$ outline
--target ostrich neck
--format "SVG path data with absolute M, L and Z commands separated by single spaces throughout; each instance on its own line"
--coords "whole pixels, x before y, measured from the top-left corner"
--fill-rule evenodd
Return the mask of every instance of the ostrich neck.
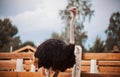
M 71 44 L 75 44 L 75 37 L 74 33 L 75 31 L 75 20 L 76 16 L 74 15 L 73 14 L 70 24 L 70 42 Z

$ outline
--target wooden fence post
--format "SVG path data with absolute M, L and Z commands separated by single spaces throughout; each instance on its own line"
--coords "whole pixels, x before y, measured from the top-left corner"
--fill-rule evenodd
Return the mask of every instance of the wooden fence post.
M 35 72 L 35 65 L 33 64 L 31 64 L 31 67 L 30 72 Z
M 92 58 L 90 65 L 90 73 L 98 73 L 98 69 L 97 60 L 93 60 Z
M 76 44 L 74 53 L 76 57 L 76 63 L 73 68 L 72 73 L 72 77 L 80 77 L 81 75 L 81 64 L 82 52 L 82 48 L 79 46 L 77 45 Z
M 16 70 L 14 71 L 19 72 L 23 72 L 24 71 L 23 64 L 23 59 L 17 59 L 16 64 Z

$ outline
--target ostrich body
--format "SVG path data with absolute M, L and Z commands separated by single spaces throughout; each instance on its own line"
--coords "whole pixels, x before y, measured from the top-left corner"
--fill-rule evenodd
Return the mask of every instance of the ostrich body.
M 74 49 L 75 45 L 73 44 L 66 45 L 63 41 L 55 39 L 49 39 L 47 40 L 40 45 L 39 46 L 36 51 L 35 53 L 35 57 L 38 58 L 38 65 L 39 69 L 41 67 L 43 67 L 49 70 L 50 69 L 54 70 L 55 72 L 54 76 L 52 77 L 57 77 L 58 72 L 61 71 L 63 72 L 68 68 L 74 67 L 72 66 L 75 64 L 75 60 Z

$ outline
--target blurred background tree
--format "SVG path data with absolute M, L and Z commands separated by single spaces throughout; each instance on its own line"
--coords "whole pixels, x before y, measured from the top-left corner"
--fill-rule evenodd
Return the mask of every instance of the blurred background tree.
M 18 32 L 18 30 L 16 26 L 12 24 L 12 22 L 7 18 L 3 19 L 4 20 L 0 19 L 0 52 L 10 52 L 10 47 L 12 47 L 12 50 L 15 50 L 21 47 L 29 44 L 30 45 L 35 46 L 33 42 L 26 42 L 22 44 L 21 39 L 20 41 L 20 36 L 16 36 L 16 35 Z
M 65 29 L 64 30 L 60 35 L 56 33 L 59 37 L 57 37 L 59 39 L 61 39 L 65 41 L 67 43 L 69 43 L 69 31 L 70 33 L 69 29 L 70 25 L 69 27 L 69 23 L 71 19 L 71 15 L 69 11 L 67 10 L 71 7 L 76 7 L 78 11 L 78 12 L 75 24 L 75 44 L 80 45 L 83 49 L 83 51 L 87 51 L 86 50 L 84 45 L 87 38 L 86 30 L 85 32 L 84 29 L 84 23 L 86 18 L 89 18 L 90 21 L 92 14 L 93 16 L 94 10 L 91 10 L 91 5 L 92 7 L 91 0 L 68 0 L 68 3 L 65 9 L 64 10 L 60 10 L 60 16 L 63 21 L 65 25 Z M 53 38 L 57 38 L 56 37 L 52 36 L 52 37 Z M 52 34 L 54 35 L 54 33 Z
M 119 12 L 113 13 L 110 18 L 109 21 L 109 25 L 107 29 L 106 28 L 105 32 L 107 36 L 107 37 L 104 42 L 100 37 L 97 36 L 95 42 L 94 42 L 92 47 L 90 47 L 89 52 L 97 52 L 95 53 L 101 52 L 99 53 L 106 52 L 112 52 L 114 44 L 115 45 L 117 45 L 120 49 L 120 13 Z
M 97 53 L 101 53 L 104 52 L 105 45 L 103 40 L 101 40 L 101 38 L 97 36 L 95 42 L 94 42 L 92 47 L 90 47 L 89 52 Z
M 18 49 L 21 42 L 20 37 L 19 36 L 15 36 L 18 32 L 18 30 L 16 26 L 12 24 L 10 20 L 6 18 L 7 19 L 1 20 L 0 18 L 0 51 L 8 51 L 6 52 L 10 51 L 10 46 L 14 47 L 13 48 L 13 50 L 17 49 L 17 47 Z
M 106 48 L 105 49 L 107 52 L 112 50 L 114 44 L 118 45 L 120 49 L 120 13 L 118 12 L 115 13 L 113 13 L 109 20 L 109 25 L 105 32 L 107 36 L 106 43 Z
M 22 47 L 29 45 L 33 47 L 36 47 L 34 43 L 31 41 L 27 41 L 25 42 L 21 45 L 19 46 Z

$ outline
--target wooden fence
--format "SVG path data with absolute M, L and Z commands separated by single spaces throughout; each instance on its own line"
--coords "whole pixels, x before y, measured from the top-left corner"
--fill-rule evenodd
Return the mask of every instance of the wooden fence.
M 31 53 L 0 53 L 0 70 L 5 71 L 14 71 L 16 68 L 16 60 L 19 59 L 23 59 L 23 64 L 24 68 L 26 71 L 30 70 L 31 64 L 33 64 L 33 59 L 32 61 L 33 57 L 33 54 Z
M 82 71 L 83 71 L 87 72 L 85 71 L 90 72 L 90 61 L 93 60 L 97 60 L 98 70 L 100 73 L 120 73 L 120 53 L 84 53 L 82 57 L 82 64 L 81 62 L 82 66 Z
M 82 77 L 118 77 L 116 76 L 120 77 L 120 53 L 84 53 L 82 54 L 81 69 L 82 73 Z M 0 73 L 0 77 L 36 77 L 40 76 L 38 77 L 44 77 L 40 75 L 42 74 L 40 74 L 36 72 L 33 73 L 28 71 L 31 69 L 30 66 L 33 62 L 32 57 L 33 59 L 33 54 L 31 53 L 0 53 L 0 68 L 1 72 Z M 24 65 L 24 69 L 28 72 L 2 72 L 5 71 L 14 71 L 16 68 L 16 60 L 14 60 L 19 58 L 24 59 L 23 63 Z M 99 73 L 90 73 L 90 66 L 91 60 L 97 60 L 98 69 Z M 64 73 L 59 76 L 60 77 L 70 77 L 71 75 L 71 69 L 69 69 Z M 36 66 L 36 70 L 38 70 L 37 65 Z M 10 74 L 11 76 L 8 75 Z M 26 76 L 27 75 L 29 76 Z

